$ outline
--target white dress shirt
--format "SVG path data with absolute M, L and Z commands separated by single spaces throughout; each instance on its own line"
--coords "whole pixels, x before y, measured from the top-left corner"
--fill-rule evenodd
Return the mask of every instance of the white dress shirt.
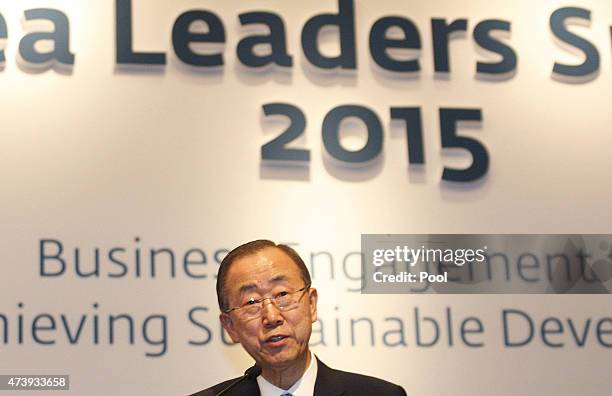
M 301 378 L 290 388 L 286 390 L 277 387 L 269 382 L 261 374 L 257 378 L 258 385 L 260 390 L 261 396 L 280 396 L 288 393 L 294 396 L 313 396 L 317 373 L 317 362 L 314 354 L 310 351 L 310 363 L 308 367 Z

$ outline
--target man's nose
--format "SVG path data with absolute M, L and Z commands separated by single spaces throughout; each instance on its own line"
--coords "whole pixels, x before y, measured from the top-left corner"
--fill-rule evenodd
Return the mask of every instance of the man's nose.
M 262 316 L 263 322 L 265 326 L 274 327 L 278 326 L 282 324 L 284 319 L 279 309 L 272 300 L 264 300 L 262 308 Z

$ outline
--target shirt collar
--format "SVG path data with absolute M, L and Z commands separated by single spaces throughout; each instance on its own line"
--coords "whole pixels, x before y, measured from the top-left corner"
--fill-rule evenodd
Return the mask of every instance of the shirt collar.
M 316 358 L 312 352 L 310 352 L 310 364 L 300 379 L 290 388 L 286 390 L 277 387 L 269 382 L 260 374 L 257 378 L 257 382 L 260 390 L 261 396 L 279 396 L 288 393 L 294 396 L 311 396 L 314 394 L 314 390 L 317 374 L 317 363 Z

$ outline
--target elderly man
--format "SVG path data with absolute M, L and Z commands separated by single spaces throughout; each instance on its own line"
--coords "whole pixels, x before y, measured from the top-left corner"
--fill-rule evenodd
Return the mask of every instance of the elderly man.
M 303 261 L 292 248 L 265 240 L 257 240 L 240 246 L 231 251 L 220 264 L 217 280 L 217 295 L 221 312 L 220 319 L 224 328 L 235 342 L 239 342 L 257 363 L 241 377 L 223 382 L 193 395 L 201 396 L 208 395 L 316 396 L 361 395 L 406 395 L 404 388 L 376 378 L 331 369 L 320 361 L 310 352 L 308 343 L 311 335 L 312 324 L 317 318 L 317 290 L 311 287 L 310 275 Z

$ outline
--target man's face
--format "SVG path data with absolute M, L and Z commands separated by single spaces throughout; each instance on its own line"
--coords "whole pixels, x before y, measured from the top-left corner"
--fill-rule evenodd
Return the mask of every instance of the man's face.
M 223 326 L 234 342 L 239 342 L 262 368 L 283 369 L 306 357 L 312 324 L 317 318 L 316 304 L 318 295 L 314 288 L 296 294 L 300 299 L 296 308 L 286 311 L 279 310 L 272 300 L 264 300 L 261 315 L 253 318 L 246 318 L 242 309 L 233 311 L 228 314 L 222 313 L 220 316 Z M 230 308 L 241 306 L 251 298 L 258 299 L 276 296 L 283 292 L 291 292 L 303 288 L 305 285 L 298 267 L 287 254 L 277 248 L 269 247 L 251 255 L 240 258 L 232 263 L 225 280 L 226 295 Z

